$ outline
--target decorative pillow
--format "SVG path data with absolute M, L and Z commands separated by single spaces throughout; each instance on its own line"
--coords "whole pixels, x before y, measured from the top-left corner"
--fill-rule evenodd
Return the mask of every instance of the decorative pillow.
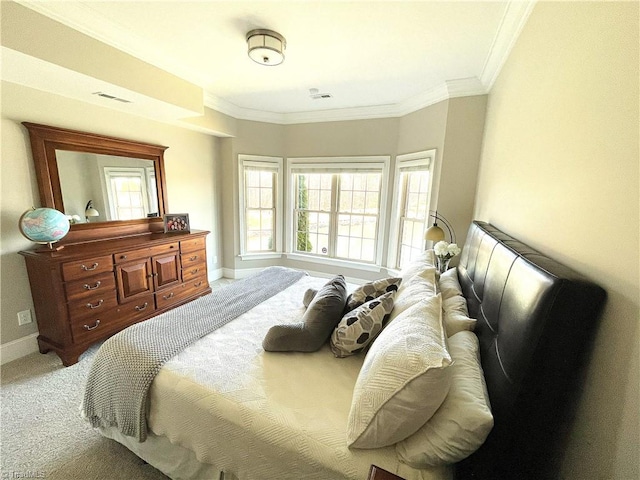
M 441 296 L 437 295 L 419 302 L 387 325 L 370 347 L 355 384 L 347 428 L 347 443 L 350 448 L 378 448 L 393 444 L 406 438 L 414 433 L 435 413 L 449 391 L 451 358 L 447 350 L 442 318 Z
M 346 300 L 346 286 L 344 278 L 340 275 L 331 280 L 320 289 L 313 299 L 302 318 L 302 322 L 297 324 L 276 325 L 270 328 L 263 341 L 263 347 L 265 351 L 280 352 L 287 351 L 312 352 L 320 349 L 328 339 L 341 318 Z
M 457 272 L 457 268 L 451 268 L 445 272 L 440 275 L 438 282 L 443 301 L 456 295 L 463 296 L 462 290 L 458 279 Z
M 385 278 L 366 283 L 358 287 L 349 295 L 345 309 L 345 313 L 363 304 L 388 292 L 396 292 L 402 281 L 401 278 L 391 278 Z
M 316 295 L 318 291 L 318 290 L 311 288 L 310 288 L 305 291 L 303 299 L 303 303 L 305 307 L 308 307 Z
M 364 350 L 376 337 L 382 330 L 389 319 L 389 315 L 394 306 L 395 291 L 391 291 L 367 302 L 344 315 L 340 322 L 332 334 L 330 343 L 331 349 L 336 357 L 344 357 L 357 354 Z
M 483 443 L 494 425 L 483 373 L 480 363 L 478 340 L 474 333 L 468 332 L 461 332 L 449 338 L 449 350 L 454 361 L 450 369 L 452 374 L 450 390 L 445 400 L 430 420 L 415 433 L 406 439 L 396 444 L 396 450 L 401 460 L 415 468 L 421 468 L 458 462 L 477 450 Z

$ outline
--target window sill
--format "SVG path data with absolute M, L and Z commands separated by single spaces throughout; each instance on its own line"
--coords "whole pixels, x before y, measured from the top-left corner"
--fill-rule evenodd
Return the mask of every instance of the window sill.
M 254 253 L 240 254 L 239 257 L 243 260 L 256 260 L 275 259 L 282 258 L 283 254 L 275 252 L 273 253 Z
M 378 273 L 382 271 L 382 267 L 378 265 L 357 262 L 338 259 L 318 257 L 316 256 L 310 256 L 294 253 L 287 253 L 285 255 L 287 259 L 309 263 L 327 265 L 358 270 L 374 272 Z

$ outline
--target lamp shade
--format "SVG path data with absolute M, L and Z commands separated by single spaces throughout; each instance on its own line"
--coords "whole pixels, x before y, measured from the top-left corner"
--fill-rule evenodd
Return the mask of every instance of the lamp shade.
M 441 228 L 435 224 L 426 230 L 425 235 L 425 240 L 431 241 L 435 242 L 440 241 L 445 239 L 445 233 L 442 228 Z
M 273 66 L 281 64 L 284 60 L 284 51 L 286 47 L 286 41 L 284 37 L 278 33 L 270 30 L 262 29 L 255 29 L 247 33 L 248 55 L 253 61 L 262 65 Z
M 99 211 L 95 208 L 91 200 L 90 199 L 85 208 L 85 217 L 88 223 L 90 217 L 97 217 L 100 215 Z

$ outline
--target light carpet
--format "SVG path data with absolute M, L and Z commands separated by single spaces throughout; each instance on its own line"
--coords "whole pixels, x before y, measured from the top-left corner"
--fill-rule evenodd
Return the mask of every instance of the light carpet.
M 166 476 L 140 459 L 117 442 L 104 438 L 80 417 L 80 407 L 89 368 L 98 346 L 94 346 L 81 357 L 79 363 L 65 368 L 57 356 L 51 352 L 45 355 L 35 353 L 4 365 L 1 369 L 1 466 L 0 479 L 24 478 L 41 478 L 47 480 L 167 480 Z

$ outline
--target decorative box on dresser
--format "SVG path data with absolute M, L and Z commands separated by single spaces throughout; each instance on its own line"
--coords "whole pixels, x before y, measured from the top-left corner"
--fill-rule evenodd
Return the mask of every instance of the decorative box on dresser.
M 38 342 L 40 352 L 56 351 L 65 366 L 76 363 L 80 355 L 92 344 L 102 340 L 135 323 L 145 320 L 211 292 L 207 277 L 206 231 L 193 231 L 189 233 L 154 233 L 68 245 L 57 251 L 44 248 L 19 252 L 25 258 L 39 331 Z

